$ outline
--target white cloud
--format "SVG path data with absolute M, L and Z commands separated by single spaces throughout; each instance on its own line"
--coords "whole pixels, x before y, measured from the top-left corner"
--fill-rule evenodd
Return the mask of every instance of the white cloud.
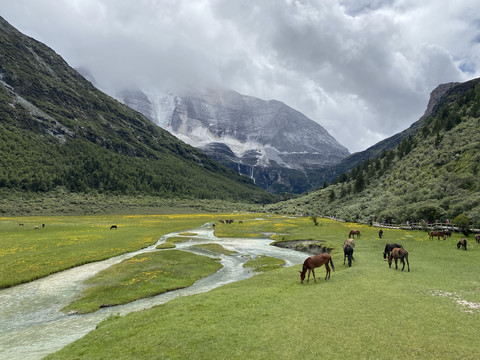
M 17 0 L 2 4 L 1 15 L 21 31 L 50 46 L 73 66 L 87 66 L 102 87 L 141 86 L 171 88 L 201 83 L 215 83 L 248 95 L 283 101 L 321 124 L 340 142 L 353 152 L 362 150 L 382 139 L 406 128 L 423 114 L 431 91 L 442 82 L 463 81 L 480 75 L 480 21 L 475 16 L 479 0 L 439 1 L 389 0 L 385 1 L 335 0 L 296 1 L 290 0 L 265 0 L 254 2 L 239 0 L 206 0 L 196 1 L 152 0 L 130 1 L 106 0 Z

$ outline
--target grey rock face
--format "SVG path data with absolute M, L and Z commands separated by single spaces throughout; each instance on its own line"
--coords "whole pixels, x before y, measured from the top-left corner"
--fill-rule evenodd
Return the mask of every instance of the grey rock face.
M 350 154 L 348 150 L 337 142 L 322 126 L 281 102 L 273 100 L 265 101 L 254 97 L 244 96 L 233 91 L 208 89 L 179 95 L 148 96 L 137 92 L 125 92 L 120 96 L 120 100 L 149 118 L 185 142 L 203 150 L 211 157 L 238 172 L 253 178 L 259 186 L 273 192 L 286 191 L 298 193 L 323 184 L 322 179 L 316 179 L 314 174 L 318 169 L 334 165 Z
M 452 82 L 448 83 L 442 84 L 438 86 L 430 93 L 430 97 L 429 101 L 427 105 L 427 108 L 424 114 L 421 118 L 420 120 L 422 120 L 426 118 L 431 115 L 434 108 L 448 91 L 456 86 L 461 83 L 455 82 Z

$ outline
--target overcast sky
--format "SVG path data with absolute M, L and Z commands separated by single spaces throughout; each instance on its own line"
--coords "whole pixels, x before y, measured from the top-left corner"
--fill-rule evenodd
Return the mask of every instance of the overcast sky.
M 165 90 L 200 84 L 217 85 L 266 100 L 273 99 L 280 100 L 321 124 L 327 131 L 352 152 L 360 151 L 408 127 L 424 113 L 431 91 L 441 83 L 470 80 L 480 75 L 480 0 L 373 0 L 321 0 L 313 1 L 267 0 L 1 0 L 0 15 L 20 31 L 50 46 L 73 67 L 83 67 L 89 70 L 101 88 L 110 90 L 127 86 Z

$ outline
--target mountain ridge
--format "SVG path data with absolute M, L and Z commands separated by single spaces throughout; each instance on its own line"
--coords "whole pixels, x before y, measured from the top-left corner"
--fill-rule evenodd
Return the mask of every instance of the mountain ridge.
M 352 169 L 365 161 L 379 156 L 382 152 L 390 150 L 396 146 L 404 139 L 416 133 L 421 127 L 426 119 L 433 114 L 437 106 L 451 89 L 460 84 L 457 82 L 452 82 L 438 85 L 431 93 L 427 107 L 423 115 L 406 129 L 374 144 L 365 150 L 352 154 L 342 160 L 337 164 L 324 170 L 324 177 L 326 182 L 330 183 L 338 178 L 343 173 L 349 172 Z
M 0 188 L 39 192 L 51 191 L 61 186 L 73 192 L 91 192 L 121 194 L 145 194 L 166 197 L 170 196 L 210 198 L 249 201 L 272 199 L 270 195 L 255 186 L 251 180 L 236 173 L 211 160 L 200 151 L 180 141 L 169 133 L 152 123 L 140 113 L 131 109 L 97 89 L 50 48 L 32 38 L 25 36 L 0 17 L 0 135 L 3 141 L 0 145 L 1 153 Z
M 252 96 L 242 95 L 232 90 L 205 88 L 191 90 L 178 94 L 161 95 L 157 93 L 152 95 L 157 97 L 152 99 L 149 92 L 128 90 L 116 96 L 119 100 L 142 112 L 153 121 L 184 141 L 204 151 L 211 157 L 234 170 L 251 177 L 262 187 L 273 192 L 289 191 L 294 192 L 302 192 L 323 183 L 317 174 L 322 169 L 336 163 L 349 154 L 348 150 L 340 144 L 320 125 L 294 109 L 277 100 L 262 100 Z
M 326 188 L 289 201 L 285 201 L 269 206 L 268 211 L 288 213 L 319 214 L 333 216 L 350 221 L 359 221 L 367 223 L 377 221 L 397 224 L 409 222 L 429 222 L 453 220 L 460 216 L 467 219 L 476 229 L 480 227 L 480 141 L 480 79 L 474 79 L 463 83 L 453 83 L 441 86 L 421 121 L 412 125 L 415 131 L 403 137 L 397 145 L 385 150 L 378 155 L 358 164 L 348 172 L 340 175 L 336 181 Z

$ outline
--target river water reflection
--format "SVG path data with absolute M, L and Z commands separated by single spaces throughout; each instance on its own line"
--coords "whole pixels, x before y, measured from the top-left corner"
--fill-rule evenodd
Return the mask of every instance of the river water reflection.
M 48 277 L 0 291 L 0 359 L 18 359 L 27 360 L 40 359 L 50 353 L 57 351 L 66 345 L 82 337 L 95 328 L 97 324 L 112 314 L 119 314 L 123 315 L 164 303 L 177 297 L 205 292 L 225 284 L 249 278 L 254 274 L 242 266 L 251 256 L 264 255 L 284 259 L 287 266 L 302 263 L 307 255 L 297 251 L 270 246 L 271 239 L 231 238 L 216 238 L 208 223 L 199 228 L 187 230 L 197 235 L 189 237 L 189 241 L 176 244 L 178 249 L 212 257 L 221 258 L 222 268 L 214 274 L 198 281 L 190 287 L 165 293 L 154 297 L 139 300 L 128 304 L 102 309 L 92 314 L 80 315 L 67 315 L 60 311 L 65 306 L 69 304 L 83 289 L 83 282 L 97 273 L 117 263 L 141 253 L 167 250 L 155 250 L 156 246 L 172 236 L 179 236 L 178 232 L 165 235 L 154 245 L 144 249 L 98 262 L 84 265 L 52 275 Z M 239 254 L 232 255 L 218 255 L 192 246 L 207 243 L 216 243 Z

